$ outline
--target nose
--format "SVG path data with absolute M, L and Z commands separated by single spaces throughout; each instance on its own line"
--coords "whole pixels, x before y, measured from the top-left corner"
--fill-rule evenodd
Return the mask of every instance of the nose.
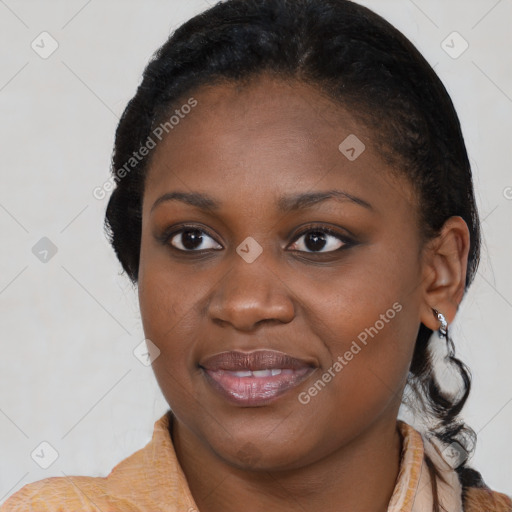
M 240 331 L 252 331 L 261 323 L 288 323 L 295 317 L 295 310 L 291 291 L 280 277 L 276 265 L 270 268 L 263 254 L 251 263 L 247 263 L 236 252 L 233 257 L 233 263 L 227 274 L 222 278 L 215 290 L 208 307 L 210 317 L 213 322 L 224 326 L 228 324 Z

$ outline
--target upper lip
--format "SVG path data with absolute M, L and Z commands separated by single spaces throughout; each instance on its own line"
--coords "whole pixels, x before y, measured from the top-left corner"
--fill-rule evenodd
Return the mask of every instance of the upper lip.
M 269 369 L 297 369 L 316 366 L 312 362 L 294 357 L 282 352 L 271 350 L 257 350 L 250 352 L 230 351 L 222 352 L 206 358 L 199 363 L 199 366 L 212 371 L 222 370 L 229 371 L 238 371 L 242 370 L 255 371 Z

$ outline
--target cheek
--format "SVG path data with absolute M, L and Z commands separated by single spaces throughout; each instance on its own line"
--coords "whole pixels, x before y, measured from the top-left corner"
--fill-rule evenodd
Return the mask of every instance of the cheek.
M 142 321 L 146 337 L 153 341 L 161 351 L 163 355 L 169 356 L 173 363 L 178 359 L 183 359 L 187 353 L 182 348 L 190 344 L 191 339 L 197 334 L 194 327 L 197 322 L 197 312 L 200 307 L 198 300 L 200 292 L 196 283 L 169 271 L 161 271 L 158 266 L 149 265 L 148 270 L 144 271 L 139 281 L 139 299 Z
M 407 288 L 395 285 L 380 289 L 373 279 L 351 285 L 351 279 L 346 275 L 339 293 L 329 295 L 327 288 L 331 289 L 337 282 L 331 281 L 324 291 L 320 285 L 309 299 L 310 303 L 324 304 L 325 308 L 317 308 L 313 329 L 324 345 L 321 371 L 302 391 L 298 398 L 303 410 L 303 419 L 301 437 L 309 439 L 313 430 L 320 424 L 324 425 L 322 449 L 327 451 L 339 444 L 365 430 L 368 424 L 385 415 L 397 413 L 406 381 L 418 328 L 414 306 L 407 300 Z M 285 434 L 277 431 L 276 435 Z
M 153 241 L 148 228 L 144 227 L 142 239 L 139 272 L 138 289 L 140 309 L 145 334 L 150 339 L 163 351 L 171 349 L 176 345 L 179 352 L 179 344 L 188 341 L 183 338 L 182 331 L 192 327 L 192 319 L 198 307 L 198 300 L 202 289 L 207 289 L 208 285 L 204 273 L 195 271 L 188 266 L 173 264 L 166 249 L 157 242 Z
M 399 393 L 406 379 L 419 326 L 418 312 L 420 299 L 419 287 L 410 285 L 418 279 L 419 267 L 411 251 L 400 254 L 391 247 L 387 252 L 367 251 L 361 257 L 321 280 L 303 275 L 303 287 L 310 290 L 304 308 L 304 315 L 310 315 L 305 321 L 323 343 L 325 350 L 322 370 L 336 376 L 325 375 L 332 394 L 329 398 L 333 404 L 349 403 L 356 410 L 377 407 Z
M 362 342 L 377 338 L 388 338 L 392 344 L 409 343 L 415 338 L 415 332 L 419 326 L 419 315 L 413 311 L 420 305 L 421 289 L 417 284 L 421 275 L 419 264 L 410 250 L 401 252 L 394 247 L 381 244 L 373 247 L 364 247 L 360 252 L 355 252 L 340 265 L 328 270 L 308 269 L 301 273 L 301 296 L 304 301 L 303 315 L 311 315 L 306 321 L 324 331 L 321 339 L 340 340 L 340 346 L 333 346 L 337 354 L 343 349 L 348 339 L 358 339 Z
M 167 402 L 176 415 L 181 418 L 181 412 L 190 410 L 194 401 L 190 399 L 192 386 L 193 362 L 191 357 L 190 348 L 197 333 L 194 329 L 193 317 L 194 305 L 190 295 L 191 287 L 185 287 L 178 280 L 172 279 L 173 273 L 159 271 L 158 267 L 149 265 L 139 280 L 139 298 L 141 314 L 145 337 L 153 342 L 161 352 L 152 362 L 152 368 L 159 386 Z
M 197 296 L 198 292 L 196 284 L 192 285 L 189 279 L 180 272 L 173 268 L 165 252 L 152 246 L 151 241 L 147 242 L 143 235 L 139 272 L 138 291 L 141 316 L 145 337 L 153 342 L 160 349 L 160 354 L 152 363 L 153 370 L 162 390 L 168 401 L 173 397 L 168 397 L 168 391 L 179 389 L 182 382 L 187 385 L 192 367 L 191 355 L 187 349 L 191 344 L 191 340 L 198 334 L 194 329 L 195 315 L 197 311 Z

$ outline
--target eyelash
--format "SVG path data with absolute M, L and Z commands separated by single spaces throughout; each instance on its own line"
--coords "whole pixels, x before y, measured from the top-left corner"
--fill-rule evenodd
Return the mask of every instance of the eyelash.
M 354 245 L 357 243 L 343 234 L 326 226 L 310 225 L 295 235 L 290 245 L 296 243 L 300 238 L 309 233 L 320 233 L 329 235 L 335 237 L 344 244 L 340 247 L 330 251 L 320 252 L 322 251 L 311 251 L 293 250 L 302 254 L 330 254 L 337 253 Z M 181 253 L 196 254 L 201 255 L 211 251 L 217 251 L 221 249 L 188 250 L 185 250 L 174 247 L 170 242 L 174 237 L 188 230 L 196 230 L 203 234 L 205 234 L 220 245 L 212 235 L 208 231 L 201 227 L 193 225 L 181 225 L 179 229 L 173 228 L 171 233 L 167 231 L 157 238 L 165 245 L 169 245 L 174 251 Z

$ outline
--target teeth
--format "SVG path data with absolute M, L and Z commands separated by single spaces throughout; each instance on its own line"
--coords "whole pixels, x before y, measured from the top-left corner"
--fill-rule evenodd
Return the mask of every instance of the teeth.
M 270 370 L 260 370 L 256 371 L 253 371 L 252 373 L 254 377 L 268 377 L 272 375 L 272 371 Z
M 249 377 L 253 374 L 252 373 L 251 371 L 235 371 L 237 372 L 233 372 L 234 376 L 239 377 Z
M 232 375 L 239 378 L 252 377 L 260 378 L 274 376 L 279 375 L 284 372 L 284 374 L 290 374 L 294 372 L 292 370 L 272 369 L 266 369 L 268 370 L 244 371 L 231 371 Z

